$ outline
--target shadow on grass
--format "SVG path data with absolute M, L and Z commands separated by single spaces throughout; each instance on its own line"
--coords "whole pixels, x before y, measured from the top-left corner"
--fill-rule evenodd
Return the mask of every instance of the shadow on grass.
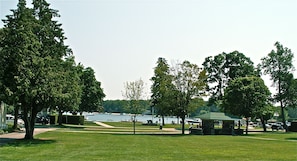
M 185 137 L 190 136 L 192 135 L 184 134 L 154 134 L 144 133 L 146 134 L 142 133 L 135 133 L 137 134 L 129 133 L 130 134 L 126 133 L 114 133 L 110 135 L 123 135 L 128 136 L 126 135 L 135 136 L 157 136 L 172 137 Z
M 77 129 L 81 129 L 86 128 L 82 125 L 72 125 L 68 124 L 56 125 L 44 125 L 38 124 L 40 125 L 36 124 L 35 125 L 34 127 L 37 128 L 70 128 Z
M 12 139 L 2 138 L 0 139 L 1 143 L 6 143 L 1 146 L 19 147 L 29 147 L 39 145 L 48 144 L 52 144 L 56 142 L 55 140 L 43 139 L 35 139 L 31 140 L 19 139 Z
M 295 138 L 285 138 L 286 140 L 290 140 L 297 141 L 297 137 Z

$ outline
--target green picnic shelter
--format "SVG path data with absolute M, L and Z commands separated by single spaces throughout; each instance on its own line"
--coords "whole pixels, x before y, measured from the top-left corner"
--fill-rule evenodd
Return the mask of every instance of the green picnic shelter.
M 220 112 L 210 112 L 199 116 L 196 116 L 202 120 L 202 130 L 204 135 L 230 135 L 241 134 L 241 131 L 243 134 L 243 130 L 239 129 L 234 129 L 235 123 L 235 121 L 241 120 L 237 117 L 236 117 Z M 215 126 L 215 122 L 219 122 L 222 121 L 222 128 L 216 128 Z

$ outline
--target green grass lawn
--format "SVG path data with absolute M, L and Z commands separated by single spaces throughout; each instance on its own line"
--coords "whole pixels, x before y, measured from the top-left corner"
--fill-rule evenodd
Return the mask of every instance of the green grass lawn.
M 297 133 L 291 133 L 273 132 L 261 134 L 254 134 L 239 136 L 208 136 L 168 134 L 136 134 L 138 135 L 120 133 L 106 134 L 102 133 L 105 129 L 100 127 L 96 130 L 95 126 L 90 125 L 85 128 L 76 128 L 68 127 L 59 129 L 55 131 L 43 133 L 36 136 L 36 140 L 32 141 L 17 140 L 9 144 L 0 147 L 0 160 L 66 160 L 157 160 L 238 160 L 242 161 L 247 160 L 273 160 L 277 161 L 284 160 L 297 160 Z M 92 130 L 88 129 L 91 127 L 95 129 Z

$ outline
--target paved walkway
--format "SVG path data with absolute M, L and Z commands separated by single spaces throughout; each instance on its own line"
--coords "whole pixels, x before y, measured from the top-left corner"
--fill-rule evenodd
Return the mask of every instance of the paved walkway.
M 18 132 L 14 132 L 0 135 L 0 146 L 5 144 L 13 140 L 18 139 L 23 139 L 25 136 L 25 131 L 22 131 Z M 57 129 L 55 128 L 35 128 L 34 131 L 34 135 L 35 135 L 45 132 L 49 131 L 53 131 Z
M 111 126 L 101 122 L 95 121 L 96 124 L 107 128 L 114 128 L 114 126 Z

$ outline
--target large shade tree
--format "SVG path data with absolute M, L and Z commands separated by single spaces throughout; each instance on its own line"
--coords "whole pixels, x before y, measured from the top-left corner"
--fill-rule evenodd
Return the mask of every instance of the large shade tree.
M 241 116 L 246 118 L 246 133 L 248 133 L 248 120 L 250 117 L 254 117 L 258 114 L 267 109 L 265 109 L 269 103 L 270 92 L 267 86 L 265 85 L 263 80 L 259 77 L 251 76 L 253 77 L 240 77 L 235 79 L 231 81 L 230 82 L 228 86 L 225 90 L 225 94 L 223 98 L 223 108 L 225 112 L 230 113 L 234 115 Z
M 38 38 L 34 33 L 35 28 L 39 25 L 37 21 L 33 15 L 33 10 L 26 7 L 26 1 L 19 1 L 16 9 L 11 11 L 14 13 L 12 15 L 8 15 L 6 20 L 4 20 L 4 34 L 3 38 L 1 42 L 2 49 L 1 54 L 1 67 L 3 71 L 1 74 L 1 79 L 3 83 L 2 87 L 5 94 L 4 100 L 9 104 L 16 106 L 17 102 L 22 103 L 22 107 L 26 107 L 24 109 L 24 116 L 23 118 L 25 123 L 26 133 L 25 138 L 29 139 L 33 138 L 34 121 L 32 121 L 35 117 L 39 109 L 38 110 L 37 102 L 39 102 L 38 95 L 40 91 L 38 85 L 41 80 L 36 78 L 36 75 L 41 73 L 40 69 L 41 69 L 44 64 L 43 59 L 40 58 L 40 54 L 41 44 L 38 39 Z M 29 115 L 32 117 L 26 117 L 25 115 Z
M 203 61 L 203 66 L 206 71 L 208 76 L 207 81 L 209 85 L 208 92 L 210 92 L 211 96 L 211 98 L 209 102 L 211 104 L 215 103 L 216 101 L 220 101 L 224 95 L 224 90 L 227 86 L 229 81 L 234 79 L 238 77 L 242 77 L 257 74 L 254 69 L 253 62 L 247 57 L 244 54 L 237 51 L 232 51 L 234 52 L 228 53 L 224 52 L 215 56 L 212 56 L 206 57 L 204 63 Z
M 295 98 L 290 96 L 294 93 L 290 85 L 294 85 L 294 81 L 292 73 L 294 69 L 293 60 L 294 55 L 291 50 L 286 47 L 282 47 L 284 46 L 278 42 L 275 43 L 276 50 L 272 50 L 267 56 L 261 59 L 262 63 L 259 65 L 262 70 L 263 68 L 264 74 L 270 75 L 272 81 L 277 90 L 277 94 L 274 95 L 274 99 L 278 102 L 280 103 L 281 110 L 283 123 L 286 129 L 286 122 L 284 112 L 285 108 L 291 104 L 288 102 L 295 102 L 290 100 Z
M 65 89 L 68 79 L 62 79 L 60 74 L 64 73 L 61 67 L 65 60 L 71 53 L 68 48 L 64 43 L 65 38 L 61 24 L 54 20 L 53 19 L 58 16 L 58 11 L 49 8 L 49 4 L 44 0 L 33 0 L 33 8 L 26 8 L 26 0 L 19 0 L 16 10 L 12 10 L 12 15 L 8 15 L 4 21 L 4 35 L 1 41 L 2 50 L 1 51 L 1 78 L 3 85 L 0 87 L 5 94 L 4 99 L 9 104 L 15 105 L 16 103 L 21 104 L 22 116 L 25 123 L 26 132 L 25 139 L 33 139 L 34 126 L 37 113 L 43 109 L 53 106 L 59 102 L 60 98 L 66 95 L 73 95 L 71 91 L 68 90 L 67 94 L 65 93 Z M 70 96 L 69 99 L 74 97 Z

